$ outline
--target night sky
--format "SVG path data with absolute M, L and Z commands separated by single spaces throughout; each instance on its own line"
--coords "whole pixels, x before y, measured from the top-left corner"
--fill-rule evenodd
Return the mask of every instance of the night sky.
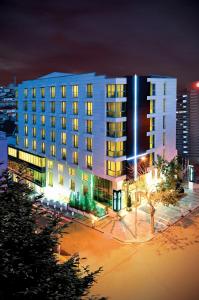
M 199 78 L 199 13 L 197 1 L 172 0 L 155 1 L 101 0 L 47 0 L 19 0 L 1 0 L 0 9 L 0 84 L 6 84 L 12 81 L 15 74 L 18 82 L 27 79 L 31 79 L 53 71 L 70 72 L 94 72 L 101 74 L 120 76 L 137 73 L 142 75 L 149 74 L 160 74 L 178 77 L 180 87 Z

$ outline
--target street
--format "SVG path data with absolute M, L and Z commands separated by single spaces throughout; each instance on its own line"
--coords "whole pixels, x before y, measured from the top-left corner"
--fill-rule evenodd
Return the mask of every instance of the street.
M 61 245 L 61 250 L 71 254 L 78 252 L 82 258 L 87 257 L 87 259 L 82 261 L 83 266 L 89 264 L 92 271 L 103 265 L 103 270 L 91 292 L 96 295 L 106 296 L 110 299 L 121 300 L 179 300 L 195 300 L 199 298 L 199 210 L 196 210 L 163 233 L 158 234 L 152 241 L 144 243 L 134 244 L 127 244 L 121 243 L 113 239 L 109 236 L 78 223 L 71 224 L 67 229 L 68 234 L 64 234 Z

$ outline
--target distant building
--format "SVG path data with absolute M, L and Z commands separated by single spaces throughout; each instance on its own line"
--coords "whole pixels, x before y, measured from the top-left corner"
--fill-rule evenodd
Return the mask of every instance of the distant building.
M 55 199 L 61 203 L 68 202 L 73 196 L 76 202 L 84 201 L 87 196 L 98 201 L 112 206 L 115 211 L 125 207 L 125 198 L 123 190 L 123 185 L 127 172 L 126 166 L 128 161 L 134 164 L 134 176 L 137 176 L 137 163 L 142 157 L 146 157 L 151 167 L 158 154 L 170 161 L 176 154 L 176 79 L 162 76 L 134 76 L 111 78 L 104 76 L 99 76 L 94 73 L 78 74 L 68 74 L 55 72 L 39 78 L 22 82 L 18 87 L 18 95 L 17 118 L 18 130 L 16 134 L 16 147 L 9 146 L 8 149 L 10 169 L 16 174 L 20 165 L 25 162 L 28 167 L 27 183 L 39 192 L 43 192 L 47 198 Z
M 1 174 L 3 170 L 7 168 L 8 157 L 7 148 L 7 140 L 6 135 L 5 133 L 0 131 L 0 174 Z
M 188 158 L 189 152 L 189 94 L 188 90 L 183 90 L 178 92 L 177 97 L 176 118 L 176 148 L 179 156 L 183 157 L 184 158 Z

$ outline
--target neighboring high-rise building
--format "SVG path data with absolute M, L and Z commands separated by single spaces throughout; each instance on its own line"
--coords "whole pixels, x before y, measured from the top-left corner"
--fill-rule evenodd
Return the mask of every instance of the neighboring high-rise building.
M 176 146 L 178 154 L 179 155 L 184 158 L 187 158 L 189 153 L 189 94 L 188 90 L 183 90 L 178 92 L 177 97 L 176 119 Z
M 1 175 L 2 171 L 6 169 L 7 167 L 8 160 L 7 145 L 7 141 L 6 134 L 4 132 L 0 131 L 0 173 Z
M 115 78 L 108 78 L 104 76 L 99 76 L 94 73 L 78 74 L 68 74 L 55 72 L 34 80 L 24 81 L 18 87 L 18 107 L 17 116 L 18 132 L 16 138 L 16 147 L 8 146 L 9 166 L 13 173 L 17 173 L 20 164 L 25 162 L 28 169 L 26 180 L 36 191 L 44 193 L 46 197 L 67 203 L 73 196 L 78 204 L 85 198 L 93 199 L 111 205 L 113 200 L 113 210 L 119 210 L 125 206 L 123 186 L 127 171 L 126 167 L 127 161 L 134 163 L 135 176 L 137 176 L 137 162 L 144 155 L 152 165 L 158 154 L 169 160 L 176 156 L 176 79 L 167 77 L 155 76 L 131 76 Z

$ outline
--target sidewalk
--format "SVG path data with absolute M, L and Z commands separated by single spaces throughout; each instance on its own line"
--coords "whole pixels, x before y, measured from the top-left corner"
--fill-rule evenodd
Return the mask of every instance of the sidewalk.
M 126 243 L 146 242 L 153 238 L 153 236 L 150 231 L 150 212 L 149 208 L 146 204 L 137 208 L 137 214 L 135 208 L 132 209 L 132 211 L 128 212 L 125 210 L 120 211 L 119 216 L 113 217 L 109 216 L 104 219 L 100 221 L 96 222 L 94 228 L 91 220 L 85 217 L 78 215 L 73 216 L 75 221 L 90 227 L 103 233 L 111 238 L 113 238 L 121 242 Z M 186 189 L 185 192 L 187 195 L 180 200 L 178 206 L 171 206 L 167 207 L 161 204 L 156 205 L 155 222 L 155 230 L 156 234 L 163 231 L 175 223 L 183 217 L 199 206 L 199 192 L 189 191 L 191 190 Z

